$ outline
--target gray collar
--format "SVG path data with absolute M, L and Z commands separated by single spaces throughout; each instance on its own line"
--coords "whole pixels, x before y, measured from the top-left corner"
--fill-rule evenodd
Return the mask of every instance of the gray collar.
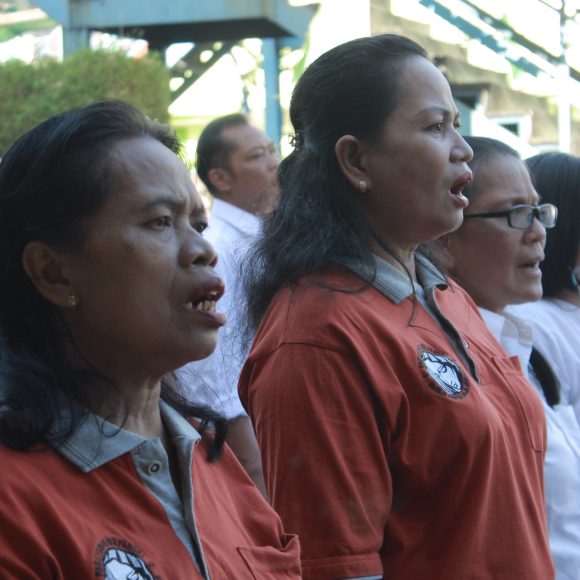
M 408 277 L 386 261 L 373 253 L 374 271 L 357 263 L 343 263 L 346 267 L 371 285 L 394 303 L 398 304 L 413 294 L 413 285 Z M 435 287 L 446 289 L 448 284 L 444 274 L 424 256 L 416 253 L 415 258 L 417 278 L 421 286 L 425 289 Z
M 66 441 L 55 447 L 61 454 L 85 473 L 97 468 L 143 445 L 148 439 L 142 436 L 119 427 L 93 414 L 89 414 Z M 187 420 L 174 409 L 162 401 L 160 401 L 161 413 L 164 423 L 173 438 L 184 437 L 195 441 L 200 439 L 200 435 Z

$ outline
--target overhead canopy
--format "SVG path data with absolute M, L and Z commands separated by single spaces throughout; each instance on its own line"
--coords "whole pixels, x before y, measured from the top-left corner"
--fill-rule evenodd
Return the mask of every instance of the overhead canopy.
M 313 14 L 314 6 L 290 6 L 286 0 L 116 0 L 33 0 L 33 4 L 41 9 L 71 32 L 91 31 L 95 30 L 146 39 L 153 48 L 160 48 L 176 42 L 198 42 L 220 40 L 236 40 L 253 37 L 274 38 L 293 36 L 303 37 Z

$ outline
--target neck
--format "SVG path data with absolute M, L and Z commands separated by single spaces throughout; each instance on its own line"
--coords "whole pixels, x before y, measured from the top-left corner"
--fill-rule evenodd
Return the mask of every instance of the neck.
M 219 198 L 223 201 L 248 213 L 261 217 L 265 212 L 253 201 L 255 200 L 244 197 L 238 196 L 233 193 L 229 195 L 224 195 Z
M 415 249 L 406 249 L 390 247 L 399 259 L 398 261 L 394 256 L 379 245 L 375 243 L 371 248 L 374 253 L 389 263 L 406 276 L 410 275 L 415 284 L 417 281 L 415 265 Z
M 146 437 L 163 437 L 164 431 L 160 410 L 160 381 L 154 381 L 147 384 L 137 385 L 125 383 L 117 385 L 115 394 L 107 398 L 99 406 L 96 413 L 110 422 L 127 430 Z

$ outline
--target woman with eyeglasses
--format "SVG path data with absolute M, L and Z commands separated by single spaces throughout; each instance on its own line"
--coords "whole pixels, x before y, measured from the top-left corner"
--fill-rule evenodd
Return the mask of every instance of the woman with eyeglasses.
M 290 114 L 296 135 L 294 151 L 280 164 L 280 205 L 266 221 L 263 236 L 251 256 L 250 317 L 258 330 L 239 382 L 240 396 L 255 424 L 270 498 L 288 530 L 300 536 L 304 580 L 386 579 L 462 580 L 466 579 L 543 580 L 554 578 L 547 536 L 542 476 L 545 424 L 540 400 L 527 397 L 529 386 L 486 327 L 468 295 L 416 250 L 421 243 L 458 229 L 469 200 L 461 193 L 471 178 L 471 149 L 459 132 L 459 115 L 447 80 L 416 43 L 394 34 L 349 41 L 320 56 L 302 75 L 292 95 Z
M 526 160 L 536 188 L 543 200 L 554 203 L 559 209 L 558 221 L 555 227 L 547 232 L 545 260 L 541 263 L 543 292 L 542 300 L 517 307 L 514 312 L 530 321 L 533 325 L 538 348 L 546 357 L 557 371 L 562 383 L 562 397 L 574 407 L 577 419 L 580 424 L 580 157 L 564 153 L 542 153 Z
M 470 202 L 465 212 L 463 227 L 441 239 L 447 269 L 472 296 L 489 328 L 510 356 L 517 357 L 532 387 L 528 393 L 529 399 L 539 396 L 543 403 L 547 424 L 547 447 L 545 461 L 545 487 L 550 545 L 558 580 L 578 578 L 580 568 L 580 431 L 571 406 L 561 399 L 558 379 L 552 368 L 536 347 L 536 335 L 530 324 L 506 309 L 510 305 L 539 300 L 542 295 L 542 273 L 539 265 L 543 261 L 546 231 L 555 227 L 558 214 L 556 207 L 541 200 L 531 181 L 528 170 L 516 151 L 496 140 L 478 137 L 466 137 L 475 155 L 469 163 L 474 178 L 464 191 Z

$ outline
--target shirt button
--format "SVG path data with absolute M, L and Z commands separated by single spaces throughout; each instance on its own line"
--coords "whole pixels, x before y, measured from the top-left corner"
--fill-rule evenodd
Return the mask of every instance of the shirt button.
M 153 473 L 151 474 L 157 473 L 160 471 L 161 467 L 161 463 L 159 462 L 154 462 L 150 464 L 149 469 L 149 473 Z

